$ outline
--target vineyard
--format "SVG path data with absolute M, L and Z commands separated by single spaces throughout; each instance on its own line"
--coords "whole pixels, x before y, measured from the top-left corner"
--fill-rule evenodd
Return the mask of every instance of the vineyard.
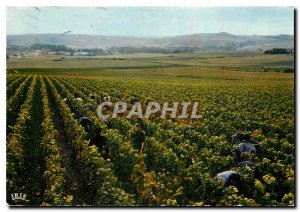
M 294 172 L 295 168 L 294 99 L 294 81 L 277 78 L 272 79 L 224 80 L 219 79 L 198 81 L 165 81 L 112 78 L 25 74 L 7 74 L 7 200 L 10 205 L 86 205 L 109 206 L 281 206 L 294 205 L 295 185 Z M 111 120 L 110 130 L 104 121 L 98 118 L 95 109 L 98 102 L 88 97 L 92 90 L 100 99 L 105 95 L 109 95 L 113 101 L 117 101 L 116 92 L 123 92 L 125 101 L 129 103 L 131 97 L 136 96 L 144 103 L 148 97 L 160 102 L 198 101 L 201 119 L 183 119 L 171 118 L 163 119 L 154 115 L 144 121 L 147 126 L 144 151 L 141 155 L 133 146 L 127 135 L 137 119 L 126 119 L 123 115 Z M 260 173 L 260 178 L 254 177 L 250 166 L 238 167 L 234 159 L 231 137 L 235 132 L 237 126 L 250 133 L 253 141 L 260 145 L 255 164 Z M 85 115 L 93 121 L 92 128 L 101 127 L 107 143 L 111 159 L 105 160 L 95 146 L 88 146 L 94 132 L 86 132 L 77 120 Z M 217 174 L 227 170 L 234 170 L 242 174 L 247 181 L 251 192 L 247 195 L 241 193 L 234 186 L 224 187 L 224 183 L 214 179 Z M 14 193 L 26 194 L 26 200 L 12 201 L 10 196 Z

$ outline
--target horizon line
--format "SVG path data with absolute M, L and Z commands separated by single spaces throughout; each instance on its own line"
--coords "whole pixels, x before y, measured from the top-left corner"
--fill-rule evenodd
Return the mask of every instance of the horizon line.
M 202 34 L 226 34 L 236 36 L 294 36 L 294 34 L 264 34 L 266 35 L 260 34 L 234 34 L 226 32 L 222 31 L 224 32 L 203 32 L 187 34 L 172 35 L 160 36 L 154 36 L 148 35 L 150 36 L 126 35 L 115 35 L 97 34 L 87 34 L 73 33 L 69 33 L 62 36 L 71 35 L 84 35 L 99 36 L 118 37 L 124 37 L 143 38 L 158 38 L 171 37 L 184 36 Z M 26 34 L 26 33 L 24 34 L 6 34 L 6 36 L 17 36 L 36 35 L 60 35 L 63 33 L 30 33 Z

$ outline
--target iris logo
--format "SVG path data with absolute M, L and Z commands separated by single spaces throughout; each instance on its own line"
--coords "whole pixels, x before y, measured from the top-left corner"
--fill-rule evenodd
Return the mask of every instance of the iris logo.
M 12 200 L 14 201 L 23 200 L 21 201 L 26 201 L 26 194 L 20 193 L 12 193 L 11 196 Z

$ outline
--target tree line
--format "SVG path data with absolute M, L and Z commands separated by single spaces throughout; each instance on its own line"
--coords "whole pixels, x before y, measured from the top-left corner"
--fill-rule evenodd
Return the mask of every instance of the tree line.
M 275 48 L 268 50 L 264 51 L 264 54 L 289 54 L 294 52 L 292 50 L 288 51 L 287 49 L 281 48 Z
M 121 47 L 99 48 L 94 48 L 76 49 L 68 47 L 65 45 L 43 44 L 42 44 L 37 43 L 33 44 L 28 47 L 17 45 L 8 45 L 7 48 L 7 52 L 26 51 L 32 51 L 39 50 L 47 52 L 53 51 L 58 53 L 61 52 L 68 52 L 72 54 L 76 52 L 88 52 L 93 55 L 109 55 L 117 53 L 125 54 L 142 53 L 160 53 L 167 54 L 186 53 L 193 52 L 199 50 L 199 48 L 197 47 L 183 46 L 168 48 L 156 47 L 131 47 L 127 46 Z

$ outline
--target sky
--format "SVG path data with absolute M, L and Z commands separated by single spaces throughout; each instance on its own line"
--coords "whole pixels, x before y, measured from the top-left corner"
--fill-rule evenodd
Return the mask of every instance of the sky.
M 201 8 L 157 7 L 111 7 L 107 8 L 93 7 L 7 7 L 6 12 L 6 34 L 10 35 L 19 34 L 30 34 L 61 33 L 71 31 L 70 34 L 89 34 L 123 36 L 150 37 L 159 37 L 166 36 L 183 35 L 199 33 L 213 33 L 226 32 L 237 35 L 263 35 L 294 34 L 294 7 L 213 7 Z

